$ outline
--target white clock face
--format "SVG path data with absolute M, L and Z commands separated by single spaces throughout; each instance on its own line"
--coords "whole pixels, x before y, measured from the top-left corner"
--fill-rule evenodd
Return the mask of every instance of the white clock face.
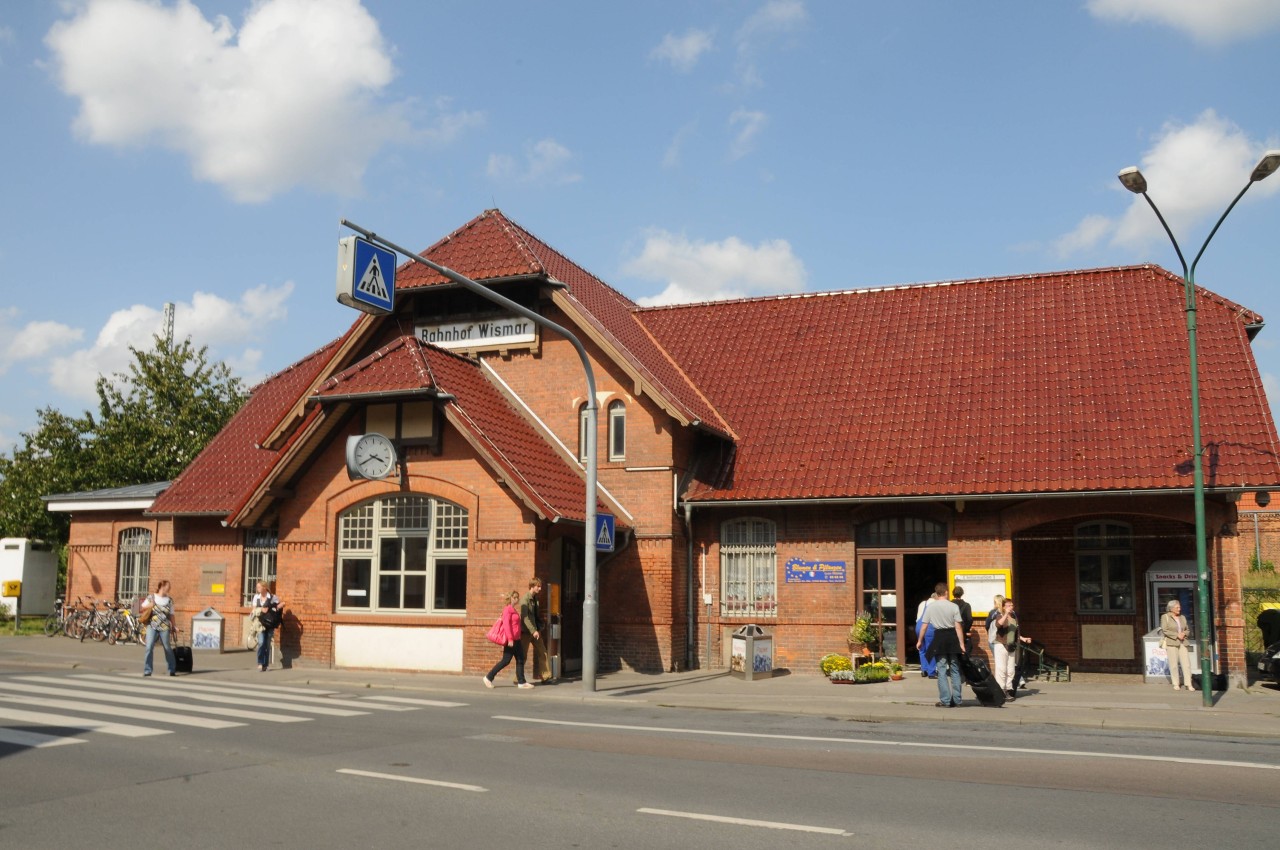
M 389 439 L 380 434 L 370 433 L 359 438 L 352 449 L 351 462 L 355 470 L 360 476 L 370 479 L 379 479 L 387 476 L 395 465 L 396 459 L 395 448 Z

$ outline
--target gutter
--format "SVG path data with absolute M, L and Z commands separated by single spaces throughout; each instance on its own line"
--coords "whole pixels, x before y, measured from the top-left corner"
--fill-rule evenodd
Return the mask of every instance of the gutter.
M 1031 491 L 988 494 L 942 494 L 907 496 L 743 499 L 737 500 L 682 500 L 681 505 L 690 504 L 707 507 L 826 505 L 840 505 L 958 501 L 1022 500 L 1032 498 L 1069 498 L 1092 497 L 1193 495 L 1194 488 L 1164 488 L 1144 490 L 1121 490 L 1063 491 L 1035 492 Z M 1206 495 L 1228 496 L 1266 489 L 1280 490 L 1280 484 L 1233 487 L 1206 488 Z

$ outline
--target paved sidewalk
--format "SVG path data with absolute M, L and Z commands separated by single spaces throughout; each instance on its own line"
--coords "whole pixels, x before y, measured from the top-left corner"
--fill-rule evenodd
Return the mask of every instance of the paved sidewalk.
M 595 692 L 588 692 L 580 680 L 568 680 L 521 692 L 513 687 L 507 670 L 492 691 L 484 689 L 479 675 L 395 672 L 302 667 L 258 673 L 253 652 L 237 650 L 223 653 L 196 650 L 194 675 L 279 684 L 304 683 L 352 688 L 390 689 L 501 701 L 503 705 L 522 699 L 536 699 L 683 707 L 713 710 L 815 715 L 862 722 L 956 722 L 968 724 L 1056 725 L 1118 731 L 1145 731 L 1238 737 L 1280 738 L 1280 687 L 1267 682 L 1216 694 L 1214 707 L 1203 707 L 1201 693 L 1175 692 L 1167 685 L 1145 684 L 1140 675 L 1074 674 L 1072 682 L 1031 682 L 1014 702 L 996 710 L 979 706 L 966 688 L 966 704 L 956 709 L 938 708 L 936 683 L 911 671 L 903 681 L 864 685 L 833 685 L 821 676 L 789 674 L 748 682 L 716 670 L 652 675 L 618 671 L 597 676 Z M 0 672 L 34 665 L 124 672 L 141 671 L 142 647 L 75 642 L 65 638 L 0 636 Z

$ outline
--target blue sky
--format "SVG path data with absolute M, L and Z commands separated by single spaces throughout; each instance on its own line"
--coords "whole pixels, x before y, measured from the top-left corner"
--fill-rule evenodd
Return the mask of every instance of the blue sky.
M 253 383 L 339 335 L 355 315 L 334 301 L 334 263 L 342 216 L 408 246 L 423 248 L 494 206 L 635 300 L 653 303 L 866 287 L 1149 262 L 1177 270 L 1176 257 L 1149 208 L 1114 179 L 1121 167 L 1139 165 L 1189 259 L 1265 150 L 1280 147 L 1275 85 L 1280 67 L 1280 4 L 1271 0 L 1116 0 L 869 3 L 802 0 L 614 3 L 434 0 L 16 0 L 0 7 L 0 159 L 6 164 L 0 198 L 0 451 L 9 452 L 45 405 L 74 415 L 94 406 L 94 377 L 127 368 L 129 345 L 145 346 L 160 328 L 164 302 L 176 303 L 176 328 Z M 1280 400 L 1280 176 L 1252 187 L 1205 254 L 1196 280 L 1270 319 L 1254 346 L 1272 400 Z

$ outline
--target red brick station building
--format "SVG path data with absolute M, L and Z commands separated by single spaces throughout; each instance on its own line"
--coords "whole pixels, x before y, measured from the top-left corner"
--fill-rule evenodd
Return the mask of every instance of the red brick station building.
M 871 609 L 884 619 L 886 652 L 915 662 L 913 623 L 918 604 L 939 580 L 966 586 L 980 625 L 994 591 L 1013 594 L 1026 632 L 1076 670 L 1141 672 L 1145 640 L 1169 597 L 1192 613 L 1195 566 L 1188 352 L 1183 281 L 1149 265 L 642 308 L 495 209 L 489 210 L 433 245 L 424 254 L 571 330 L 584 342 L 597 378 L 599 510 L 616 516 L 615 551 L 599 555 L 599 668 L 650 671 L 727 668 L 733 631 L 752 622 L 773 636 L 774 666 L 815 675 L 822 655 L 843 650 L 856 612 Z M 500 595 L 541 576 L 561 674 L 581 669 L 584 538 L 586 387 L 582 365 L 572 344 L 414 262 L 399 267 L 393 315 L 357 315 L 347 332 L 256 386 L 247 404 L 173 483 L 47 497 L 50 509 L 72 512 L 67 596 L 134 598 L 163 578 L 171 580 L 182 626 L 210 609 L 223 619 L 223 646 L 238 644 L 255 580 L 267 578 L 287 605 L 278 656 L 283 664 L 481 673 L 497 658 L 484 634 L 500 610 Z M 1240 580 L 1250 552 L 1237 541 L 1237 502 L 1280 487 L 1277 434 L 1250 346 L 1263 317 L 1202 288 L 1198 313 L 1212 625 L 1218 669 L 1237 677 L 1245 672 Z M 383 479 L 351 478 L 347 466 L 347 437 L 369 433 L 390 437 L 400 461 Z

